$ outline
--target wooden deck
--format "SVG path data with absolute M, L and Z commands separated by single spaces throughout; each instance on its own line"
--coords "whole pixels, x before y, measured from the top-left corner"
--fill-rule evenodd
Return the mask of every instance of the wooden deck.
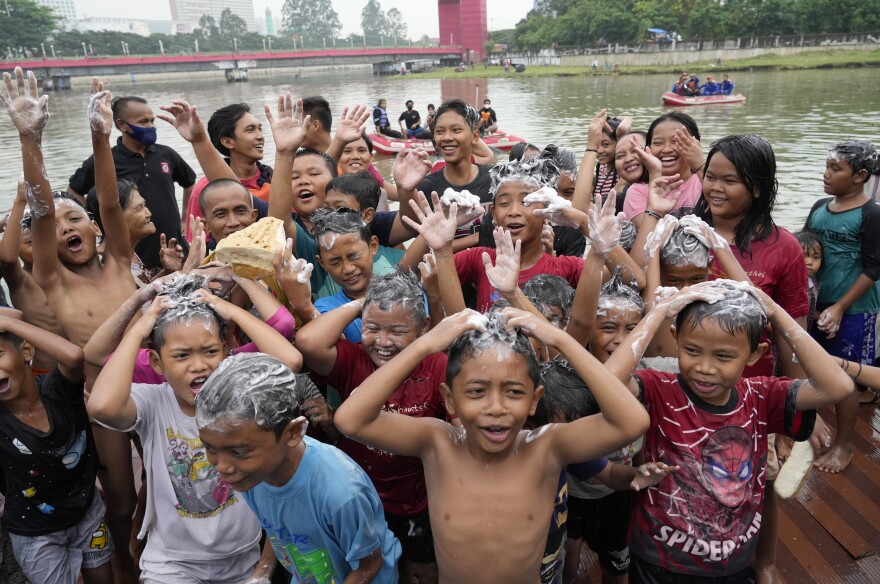
M 854 442 L 854 460 L 842 474 L 832 475 L 814 469 L 796 496 L 787 502 L 780 499 L 778 537 L 777 566 L 785 584 L 819 583 L 823 584 L 846 583 L 880 584 L 880 408 L 862 405 L 860 409 Z M 588 551 L 580 561 L 586 576 L 577 584 L 600 583 L 599 565 Z M 833 411 L 828 408 L 820 413 L 830 426 L 835 426 Z

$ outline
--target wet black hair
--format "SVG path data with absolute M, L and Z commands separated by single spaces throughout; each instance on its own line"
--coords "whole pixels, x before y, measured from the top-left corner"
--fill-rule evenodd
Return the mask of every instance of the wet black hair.
M 321 237 L 328 233 L 341 234 L 357 233 L 363 241 L 370 244 L 372 236 L 369 228 L 358 213 L 347 210 L 335 211 L 328 208 L 319 208 L 312 214 L 313 237 L 317 244 L 319 255 L 324 248 L 321 244 Z
M 120 206 L 124 212 L 130 205 L 133 192 L 138 191 L 136 181 L 126 178 L 117 181 L 117 189 Z M 85 200 L 85 209 L 89 215 L 96 223 L 103 233 L 104 228 L 100 212 L 100 207 L 96 191 L 95 189 L 91 189 L 87 194 Z
M 114 124 L 115 125 L 122 117 L 129 103 L 138 103 L 146 105 L 148 103 L 146 99 L 138 96 L 120 96 L 118 97 L 114 97 L 111 102 L 111 108 Z
M 436 111 L 434 120 L 435 124 L 443 114 L 450 112 L 455 113 L 462 117 L 466 122 L 472 131 L 476 131 L 481 120 L 478 111 L 460 99 L 453 99 L 442 103 Z M 433 126 L 431 129 L 433 135 Z
M 303 116 L 310 115 L 312 120 L 318 120 L 323 130 L 330 132 L 332 125 L 332 113 L 328 101 L 323 97 L 318 95 L 303 97 Z
M 746 214 L 734 229 L 734 242 L 743 256 L 751 253 L 751 245 L 753 241 L 761 241 L 778 235 L 778 230 L 771 216 L 776 201 L 778 186 L 776 178 L 776 158 L 770 143 L 765 139 L 757 135 L 731 135 L 722 138 L 713 143 L 706 160 L 705 168 L 708 168 L 713 157 L 719 152 L 730 161 L 736 169 L 738 176 L 752 197 L 751 205 Z M 694 213 L 710 225 L 713 224 L 710 210 L 704 194 L 697 202 Z
M 308 148 L 300 148 L 296 154 L 296 159 L 305 156 L 316 156 L 322 159 L 330 174 L 334 178 L 339 175 L 337 165 L 335 160 L 324 152 Z
M 523 293 L 540 311 L 543 305 L 560 308 L 564 316 L 563 327 L 570 318 L 571 309 L 575 291 L 567 280 L 558 275 L 546 274 L 537 274 L 528 280 L 522 287 Z
M 822 241 L 814 231 L 810 230 L 801 230 L 793 234 L 804 251 L 807 251 L 818 248 L 821 258 L 822 263 L 824 264 L 824 246 Z
M 513 162 L 521 160 L 524 156 L 527 150 L 534 150 L 540 154 L 541 150 L 536 146 L 530 143 L 521 142 L 514 145 L 509 152 L 508 162 Z
M 523 183 L 540 188 L 544 186 L 555 187 L 558 183 L 560 174 L 559 169 L 553 160 L 539 157 L 499 164 L 491 168 L 489 172 L 491 180 L 490 193 L 494 199 L 500 186 L 507 182 Z
M 644 316 L 646 308 L 644 300 L 634 285 L 627 284 L 623 280 L 623 265 L 617 265 L 611 278 L 603 284 L 600 290 L 599 306 L 602 306 L 602 299 L 618 299 L 633 305 L 640 311 L 642 316 Z
M 215 148 L 224 156 L 230 156 L 230 150 L 221 144 L 221 138 L 235 138 L 235 128 L 237 123 L 243 116 L 251 111 L 249 104 L 245 103 L 237 103 L 225 106 L 215 111 L 210 117 L 207 128 L 210 139 Z
M 381 188 L 373 176 L 366 170 L 362 170 L 355 173 L 339 175 L 331 180 L 326 187 L 326 192 L 334 190 L 346 195 L 354 197 L 358 202 L 361 213 L 370 208 L 374 209 L 378 206 L 381 195 Z
M 395 306 L 402 306 L 411 317 L 417 327 L 421 327 L 427 317 L 424 295 L 419 278 L 411 269 L 398 266 L 391 272 L 384 275 L 374 275 L 371 279 L 364 299 L 363 314 L 369 306 L 374 305 L 381 311 L 389 311 Z
M 461 335 L 448 347 L 447 354 L 446 378 L 448 384 L 452 385 L 454 378 L 460 373 L 462 362 L 466 359 L 471 359 L 497 344 L 503 345 L 513 352 L 522 356 L 525 360 L 529 377 L 536 388 L 540 383 L 540 378 L 538 361 L 534 349 L 529 341 L 525 336 L 518 332 L 514 334 L 509 333 L 499 321 L 500 311 L 487 315 L 488 321 L 485 332 L 471 330 Z
M 225 338 L 226 323 L 212 307 L 206 303 L 198 301 L 193 294 L 206 286 L 206 279 L 199 275 L 179 276 L 165 285 L 158 295 L 170 297 L 171 301 L 170 305 L 160 314 L 148 338 L 148 347 L 158 352 L 165 344 L 167 331 L 170 326 L 182 323 L 188 325 L 194 320 L 200 320 L 216 326 L 220 340 Z
M 849 140 L 838 144 L 829 150 L 829 156 L 833 155 L 847 162 L 851 167 L 853 174 L 857 174 L 863 170 L 867 172 L 868 177 L 875 175 L 880 175 L 880 159 L 876 148 L 872 143 L 862 140 Z
M 245 196 L 248 205 L 253 206 L 253 202 L 252 195 L 242 183 L 236 180 L 225 178 L 210 181 L 200 192 L 198 198 L 198 202 L 200 210 L 203 216 L 207 216 L 206 203 L 206 199 L 209 194 L 215 190 L 220 188 L 229 187 L 240 189 Z
M 552 160 L 558 168 L 561 174 L 566 173 L 576 178 L 578 170 L 578 162 L 573 151 L 568 149 L 560 148 L 554 144 L 548 144 L 541 153 L 541 158 Z
M 703 301 L 696 301 L 688 305 L 680 311 L 676 318 L 676 328 L 679 333 L 688 325 L 692 330 L 701 324 L 704 319 L 708 318 L 716 320 L 723 331 L 731 336 L 741 332 L 746 334 L 751 351 L 755 351 L 758 347 L 762 333 L 766 326 L 768 321 L 763 309 L 757 299 L 744 290 L 731 286 L 725 293 L 725 298 L 714 303 L 710 303 Z
M 661 115 L 652 122 L 646 134 L 646 142 L 649 147 L 655 130 L 658 125 L 664 122 L 670 121 L 678 123 L 684 126 L 691 136 L 700 139 L 700 135 L 698 126 L 695 120 L 690 116 L 684 113 L 676 111 L 672 111 Z
M 540 365 L 540 382 L 544 387 L 544 392 L 537 405 L 535 413 L 529 420 L 534 427 L 539 427 L 562 419 L 566 422 L 572 422 L 578 419 L 599 413 L 600 409 L 598 403 L 586 384 L 565 359 L 557 358 Z
M 617 130 L 621 122 L 621 120 L 615 117 L 608 117 L 606 120 L 607 128 L 605 125 L 602 130 L 603 134 L 609 137 L 612 141 L 616 143 L 618 141 Z

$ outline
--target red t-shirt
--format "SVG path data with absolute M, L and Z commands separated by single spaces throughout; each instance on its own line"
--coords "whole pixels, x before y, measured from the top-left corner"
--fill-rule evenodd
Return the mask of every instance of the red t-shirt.
M 809 316 L 808 278 L 802 249 L 796 238 L 789 231 L 778 227 L 778 234 L 761 241 L 753 241 L 750 254 L 742 254 L 736 246 L 731 246 L 731 251 L 753 283 L 768 295 L 794 319 Z M 744 371 L 743 377 L 766 376 L 775 374 L 773 352 L 769 347 L 758 362 Z M 711 279 L 728 277 L 715 259 L 712 266 Z M 772 339 L 762 334 L 762 342 L 769 342 L 772 346 Z
M 457 273 L 462 284 L 475 284 L 477 291 L 477 310 L 483 313 L 487 312 L 495 302 L 501 298 L 500 293 L 489 283 L 482 260 L 482 252 L 487 252 L 494 263 L 497 250 L 484 247 L 475 247 L 456 253 L 454 257 Z M 538 274 L 548 274 L 562 276 L 576 289 L 584 264 L 584 259 L 568 256 L 559 256 L 555 257 L 545 253 L 535 265 L 519 272 L 519 286 L 523 286 L 529 279 Z
M 428 510 L 427 494 L 422 464 L 420 458 L 400 456 L 374 449 L 353 440 L 343 437 L 337 446 L 360 465 L 373 482 L 387 512 L 397 515 L 411 517 L 425 514 Z M 446 354 L 433 354 L 425 358 L 384 404 L 382 409 L 414 417 L 446 419 L 446 408 L 439 389 L 440 383 L 446 382 Z M 337 358 L 332 371 L 326 378 L 312 377 L 317 384 L 328 384 L 337 389 L 343 401 L 377 368 L 359 344 L 342 339 L 336 343 Z
M 650 416 L 651 425 L 645 437 L 643 451 L 646 463 L 659 461 L 682 467 L 679 471 L 665 478 L 657 485 L 636 493 L 629 533 L 629 546 L 632 552 L 647 562 L 676 573 L 715 577 L 733 574 L 751 565 L 757 544 L 765 484 L 768 433 L 782 433 L 804 441 L 811 432 L 815 421 L 816 411 L 797 411 L 795 407 L 797 392 L 803 381 L 772 377 L 741 378 L 732 391 L 730 401 L 724 406 L 709 405 L 687 387 L 682 376 L 643 369 L 634 373 L 642 388 L 641 400 Z
M 186 223 L 185 238 L 190 244 L 192 241 L 192 235 L 189 217 L 192 216 L 200 218 L 203 217 L 199 203 L 199 197 L 202 190 L 209 182 L 207 177 L 202 177 L 194 186 L 190 198 L 186 214 Z M 270 182 L 261 179 L 265 179 L 264 173 L 258 168 L 257 172 L 251 177 L 240 181 L 248 190 L 251 194 L 266 202 L 269 201 Z

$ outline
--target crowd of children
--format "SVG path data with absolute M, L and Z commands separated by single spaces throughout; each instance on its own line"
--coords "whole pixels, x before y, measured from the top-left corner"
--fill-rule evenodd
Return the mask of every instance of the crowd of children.
M 841 473 L 852 459 L 852 438 L 859 404 L 878 395 L 874 329 L 880 302 L 880 204 L 865 193 L 865 182 L 880 173 L 877 149 L 867 141 L 843 141 L 827 152 L 823 198 L 813 206 L 802 232 L 793 235 L 773 222 L 777 165 L 771 144 L 757 135 L 731 135 L 715 141 L 705 156 L 696 121 L 679 111 L 662 114 L 643 132 L 603 111 L 590 122 L 582 160 L 566 149 L 526 147 L 494 167 L 473 161 L 486 117 L 460 99 L 439 105 L 428 129 L 444 164 L 439 170 L 421 148 L 399 154 L 390 183 L 378 182 L 363 127 L 371 113 L 362 106 L 344 110 L 332 138 L 330 106 L 324 98 L 283 96 L 264 111 L 276 152 L 273 167 L 263 164 L 261 123 L 245 103 L 214 111 L 206 129 L 193 105 L 175 100 L 158 115 L 191 144 L 203 175 L 190 197 L 184 247 L 162 233 L 161 271 L 142 271 L 133 246 L 157 230 L 137 185 L 117 178 L 109 140 L 119 115 L 102 83 L 94 80 L 88 110 L 96 189 L 85 203 L 53 189 L 45 173 L 42 143 L 50 109 L 32 74 L 5 74 L 0 96 L 20 139 L 23 174 L 0 246 L 0 264 L 13 306 L 0 308 L 0 488 L 3 492 L 0 579 L 11 584 L 144 584 L 393 583 L 579 583 L 585 546 L 597 553 L 603 582 L 774 582 L 776 530 L 773 479 L 793 440 L 816 439 L 818 470 Z M 274 253 L 274 272 L 256 281 L 213 259 L 216 245 L 265 217 L 282 225 L 287 242 Z M 815 412 L 826 405 L 838 409 L 834 437 Z M 400 210 L 383 210 L 382 196 L 392 192 Z M 133 472 L 132 444 L 144 464 Z

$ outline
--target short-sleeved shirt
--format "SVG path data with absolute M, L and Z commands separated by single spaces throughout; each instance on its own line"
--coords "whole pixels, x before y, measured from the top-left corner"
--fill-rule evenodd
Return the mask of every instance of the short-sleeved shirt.
M 787 230 L 777 227 L 774 232 L 765 239 L 752 241 L 750 253 L 744 253 L 735 245 L 731 245 L 731 252 L 738 261 L 752 282 L 760 288 L 778 304 L 794 319 L 809 316 L 808 278 L 802 250 L 796 238 Z M 743 374 L 746 378 L 774 374 L 774 360 L 773 351 L 767 350 L 754 365 L 747 367 Z M 712 264 L 711 273 L 712 279 L 727 277 L 716 258 Z M 772 338 L 762 333 L 762 342 L 772 342 Z
M 419 112 L 416 110 L 412 110 L 410 111 L 405 111 L 399 116 L 399 121 L 404 121 L 406 129 L 413 129 L 414 125 L 419 123 L 421 118 Z
M 553 245 L 554 251 L 557 256 L 569 256 L 583 258 L 586 250 L 586 238 L 580 230 L 574 228 L 563 226 L 552 226 L 554 233 L 554 240 Z M 491 213 L 487 211 L 484 215 L 480 224 L 478 245 L 482 247 L 495 248 L 496 246 L 493 233 L 494 227 L 494 222 Z
M 67 380 L 56 367 L 51 373 L 34 377 L 51 428 L 47 434 L 24 423 L 0 403 L 0 460 L 6 480 L 3 490 L 6 497 L 3 524 L 10 533 L 26 536 L 37 536 L 67 529 L 77 524 L 84 516 L 92 503 L 98 460 L 83 396 L 83 381 Z
M 657 485 L 636 493 L 629 536 L 630 551 L 647 562 L 676 573 L 713 577 L 735 574 L 751 565 L 757 545 L 766 477 L 767 437 L 770 433 L 786 434 L 798 440 L 806 440 L 812 431 L 817 412 L 796 410 L 797 393 L 803 381 L 771 377 L 742 378 L 732 389 L 728 403 L 721 406 L 707 403 L 691 390 L 682 375 L 644 370 L 634 373 L 641 388 L 641 400 L 650 416 L 651 424 L 645 437 L 643 453 L 645 461 L 679 465 L 679 471 L 665 478 Z
M 411 517 L 427 513 L 428 507 L 425 480 L 421 460 L 415 457 L 407 457 L 376 450 L 348 438 L 343 438 L 339 443 L 339 448 L 354 459 L 368 474 L 380 496 L 386 511 L 396 515 Z M 440 394 L 439 385 L 445 382 L 447 358 L 445 354 L 433 354 L 425 358 L 394 392 L 383 405 L 383 410 L 399 413 L 413 417 L 446 419 L 445 405 Z M 347 340 L 339 340 L 336 345 L 337 357 L 331 373 L 325 378 L 314 378 L 317 384 L 327 383 L 337 389 L 343 401 L 377 368 L 360 344 L 353 343 Z
M 491 179 L 489 173 L 490 167 L 486 165 L 477 165 L 479 169 L 477 176 L 474 180 L 469 183 L 462 185 L 452 184 L 446 178 L 442 169 L 426 176 L 418 186 L 418 190 L 423 192 L 430 202 L 431 198 L 431 192 L 436 191 L 441 197 L 448 187 L 456 191 L 461 191 L 466 190 L 479 198 L 482 204 L 486 205 L 492 202 L 491 185 Z
M 403 250 L 380 245 L 373 260 L 373 275 L 376 276 L 386 275 L 393 272 L 405 253 Z M 326 277 L 321 287 L 316 292 L 316 297 L 320 299 L 339 293 L 342 289 L 332 278 Z
M 476 247 L 456 253 L 454 257 L 457 273 L 462 284 L 475 284 L 477 295 L 476 309 L 480 312 L 486 313 L 495 302 L 501 298 L 500 294 L 490 283 L 485 273 L 485 267 L 482 261 L 482 253 L 487 251 L 494 265 L 496 254 L 496 249 Z M 560 276 L 567 280 L 576 289 L 584 263 L 584 259 L 567 256 L 559 256 L 555 257 L 545 253 L 534 266 L 520 271 L 518 283 L 520 287 L 537 274 L 548 274 Z
M 853 285 L 862 273 L 876 283 L 853 303 L 846 314 L 872 314 L 880 310 L 880 263 L 880 203 L 871 200 L 859 207 L 841 212 L 835 212 L 828 209 L 828 205 L 834 198 L 822 198 L 812 207 L 804 228 L 815 232 L 823 243 L 823 263 L 818 274 L 820 289 L 818 303 L 821 309 L 839 301 Z
M 118 180 L 129 178 L 135 181 L 138 189 L 152 215 L 152 220 L 156 227 L 156 232 L 138 243 L 134 249 L 146 267 L 160 266 L 159 257 L 160 235 L 165 234 L 168 239 L 182 240 L 180 230 L 180 211 L 175 192 L 175 182 L 185 189 L 195 184 L 196 174 L 174 149 L 160 144 L 147 145 L 143 156 L 127 148 L 120 137 L 111 150 Z M 70 188 L 84 196 L 95 186 L 94 156 L 90 156 L 69 179 Z
M 272 168 L 256 161 L 257 170 L 254 175 L 240 181 L 247 189 L 251 193 L 254 207 L 258 212 L 258 220 L 268 216 L 268 207 L 269 193 L 271 186 Z M 187 242 L 192 242 L 192 234 L 188 217 L 192 216 L 200 218 L 204 217 L 199 204 L 200 193 L 209 182 L 207 177 L 202 177 L 194 186 L 186 213 L 186 238 Z
M 171 559 L 178 561 L 220 561 L 243 553 L 258 546 L 261 534 L 258 522 L 237 492 L 221 479 L 216 469 L 208 460 L 195 418 L 188 416 L 181 410 L 171 386 L 167 382 L 162 384 L 132 384 L 131 397 L 138 411 L 134 427 L 143 444 L 143 458 L 147 473 L 147 502 L 143 526 L 137 538 L 142 539 L 149 532 L 150 545 Z
M 626 193 L 623 210 L 627 218 L 631 220 L 641 214 L 646 210 L 647 202 L 647 197 L 649 185 L 645 183 L 635 183 L 630 186 Z M 700 198 L 702 193 L 701 179 L 697 174 L 693 174 L 688 179 L 673 192 L 680 192 L 681 194 L 675 206 L 675 210 L 683 209 L 688 211 L 693 209 Z
M 318 584 L 342 583 L 350 572 L 359 567 L 358 561 L 381 549 L 382 565 L 374 583 L 397 582 L 397 563 L 401 554 L 401 546 L 387 526 L 379 496 L 364 471 L 340 450 L 307 437 L 302 438 L 306 449 L 293 476 L 284 486 L 276 487 L 263 482 L 244 494 L 245 499 L 257 517 L 281 565 L 294 575 L 294 581 Z

